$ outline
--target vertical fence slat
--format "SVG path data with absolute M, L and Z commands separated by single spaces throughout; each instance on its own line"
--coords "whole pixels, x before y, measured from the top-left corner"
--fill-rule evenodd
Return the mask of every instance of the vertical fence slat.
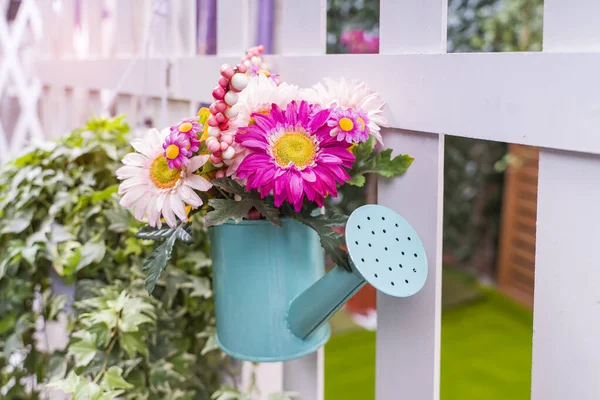
M 394 298 L 378 292 L 377 299 L 378 319 L 376 357 L 376 400 L 394 400 L 400 398 L 425 400 L 439 398 L 441 312 L 441 270 L 444 136 L 398 130 L 386 130 L 384 137 L 387 147 L 393 148 L 395 153 L 408 153 L 416 159 L 406 175 L 393 181 L 380 180 L 378 194 L 378 202 L 395 210 L 405 217 L 416 229 L 423 241 L 428 259 L 429 271 L 427 283 L 421 292 L 410 298 Z M 446 0 L 381 0 L 380 24 L 381 36 L 381 54 L 412 53 L 442 53 L 446 52 L 447 4 Z
M 600 156 L 541 149 L 539 163 L 537 233 L 534 301 L 534 322 L 532 388 L 532 400 L 552 400 L 565 399 L 590 400 L 600 398 L 600 322 L 600 270 L 598 266 L 597 243 L 600 236 L 600 184 Z M 544 6 L 544 52 L 570 52 L 597 51 L 600 47 L 600 26 L 596 18 L 600 11 L 600 3 L 593 0 L 580 0 L 565 2 L 558 0 L 546 0 Z
M 284 1 L 277 2 L 277 7 L 276 18 L 277 22 L 274 28 L 275 35 L 274 40 L 275 53 L 279 54 L 294 55 L 316 55 L 325 54 L 326 50 L 326 27 L 327 7 L 326 0 Z M 317 14 L 315 10 L 321 10 Z
M 276 23 L 275 30 L 276 42 L 280 44 L 279 48 L 275 48 L 277 53 L 308 55 L 324 55 L 326 51 L 326 0 L 305 0 L 303 1 L 280 1 L 281 13 L 281 19 Z M 301 400 L 322 400 L 324 396 L 324 352 L 322 347 L 318 352 L 309 355 L 301 359 L 283 363 L 283 388 L 287 391 L 297 392 L 301 394 Z
M 230 55 L 237 56 L 241 58 L 246 50 L 251 46 L 252 40 L 250 37 L 250 0 L 217 0 L 217 55 Z

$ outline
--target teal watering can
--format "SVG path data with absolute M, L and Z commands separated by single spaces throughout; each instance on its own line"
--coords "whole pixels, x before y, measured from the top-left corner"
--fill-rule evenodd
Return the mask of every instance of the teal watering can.
M 330 335 L 329 318 L 368 282 L 378 290 L 395 297 L 406 297 L 414 295 L 424 286 L 428 271 L 426 255 L 420 239 L 408 222 L 390 209 L 376 205 L 366 205 L 355 210 L 349 217 L 345 231 L 346 244 L 352 272 L 337 266 L 325 275 L 323 251 L 316 233 L 295 220 L 284 219 L 281 229 L 264 220 L 233 222 L 210 228 L 212 242 L 217 333 L 217 341 L 221 349 L 234 358 L 256 362 L 274 362 L 298 358 L 313 352 L 326 343 Z

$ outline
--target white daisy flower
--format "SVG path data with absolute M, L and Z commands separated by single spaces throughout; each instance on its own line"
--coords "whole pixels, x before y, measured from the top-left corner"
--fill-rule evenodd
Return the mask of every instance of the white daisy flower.
M 205 164 L 209 156 L 205 155 L 192 157 L 181 169 L 169 169 L 162 145 L 169 132 L 169 127 L 161 131 L 152 128 L 144 137 L 133 140 L 131 144 L 137 152 L 127 154 L 122 161 L 124 165 L 116 171 L 117 178 L 124 181 L 119 186 L 118 192 L 122 197 L 119 204 L 127 208 L 133 207 L 134 218 L 141 221 L 146 220 L 150 226 L 157 227 L 162 226 L 161 215 L 169 226 L 173 227 L 177 226 L 177 218 L 182 221 L 187 221 L 186 204 L 194 209 L 199 207 L 204 203 L 194 190 L 203 191 L 208 190 L 213 186 L 208 180 L 194 173 Z
M 239 95 L 239 99 L 236 106 L 239 112 L 237 116 L 231 121 L 232 126 L 237 127 L 247 126 L 253 123 L 251 116 L 252 113 L 259 113 L 268 115 L 273 104 L 277 104 L 280 108 L 285 109 L 288 103 L 299 98 L 299 89 L 297 86 L 288 84 L 284 82 L 278 85 L 271 79 L 263 74 L 259 74 L 252 78 L 247 86 Z
M 379 94 L 370 88 L 363 82 L 356 80 L 348 80 L 342 77 L 338 80 L 327 78 L 308 89 L 301 90 L 300 95 L 302 99 L 312 103 L 317 103 L 325 107 L 329 107 L 335 105 L 339 107 L 356 109 L 359 108 L 366 114 L 369 120 L 368 125 L 369 133 L 374 136 L 382 145 L 383 143 L 379 128 L 387 126 L 387 121 L 382 114 L 385 103 Z

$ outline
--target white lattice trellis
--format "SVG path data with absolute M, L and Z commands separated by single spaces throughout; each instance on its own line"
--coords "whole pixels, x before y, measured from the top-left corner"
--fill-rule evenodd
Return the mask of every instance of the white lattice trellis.
M 0 51 L 2 55 L 0 59 L 0 106 L 9 111 L 3 113 L 0 125 L 0 161 L 5 161 L 18 152 L 25 144 L 28 138 L 43 138 L 43 133 L 37 111 L 38 100 L 41 94 L 41 84 L 31 67 L 31 56 L 34 45 L 40 41 L 42 36 L 42 23 L 37 3 L 33 0 L 24 0 L 20 5 L 15 19 L 10 22 L 5 18 L 0 18 Z M 13 112 L 10 101 L 17 100 L 19 112 Z M 8 132 L 6 127 L 12 127 Z

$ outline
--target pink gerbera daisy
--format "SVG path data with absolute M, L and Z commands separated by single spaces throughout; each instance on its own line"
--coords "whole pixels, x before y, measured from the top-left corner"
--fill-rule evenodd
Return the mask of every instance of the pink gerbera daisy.
M 164 156 L 168 163 L 168 167 L 172 169 L 179 169 L 186 163 L 188 158 L 192 156 L 192 151 L 190 150 L 190 141 L 186 136 L 176 131 L 172 131 L 165 139 L 164 144 L 163 142 Z
M 330 119 L 327 123 L 332 129 L 330 133 L 331 137 L 336 137 L 338 141 L 345 141 L 348 143 L 358 143 L 367 141 L 369 137 L 369 133 L 366 127 L 366 123 L 364 119 L 366 116 L 363 111 L 361 114 L 353 109 L 337 107 L 332 111 Z
M 203 132 L 203 126 L 198 123 L 197 119 L 192 118 L 188 118 L 183 120 L 178 124 L 171 126 L 170 129 L 171 132 L 178 132 L 185 136 L 189 141 L 190 146 L 188 149 L 193 153 L 197 152 L 200 146 L 199 133 L 202 134 Z
M 273 104 L 269 115 L 254 113 L 255 124 L 248 127 L 240 128 L 235 140 L 253 152 L 244 158 L 237 170 L 238 178 L 247 179 L 246 186 L 247 190 L 257 190 L 263 198 L 269 194 L 273 193 L 275 206 L 278 207 L 285 201 L 293 205 L 296 211 L 300 211 L 305 197 L 320 206 L 324 206 L 324 198 L 328 195 L 337 196 L 336 183 L 342 183 L 351 178 L 345 169 L 351 167 L 355 157 L 349 150 L 346 143 L 338 141 L 330 135 L 331 128 L 326 124 L 332 110 L 326 109 L 313 113 L 310 105 L 303 100 L 299 105 L 293 100 L 284 110 Z

